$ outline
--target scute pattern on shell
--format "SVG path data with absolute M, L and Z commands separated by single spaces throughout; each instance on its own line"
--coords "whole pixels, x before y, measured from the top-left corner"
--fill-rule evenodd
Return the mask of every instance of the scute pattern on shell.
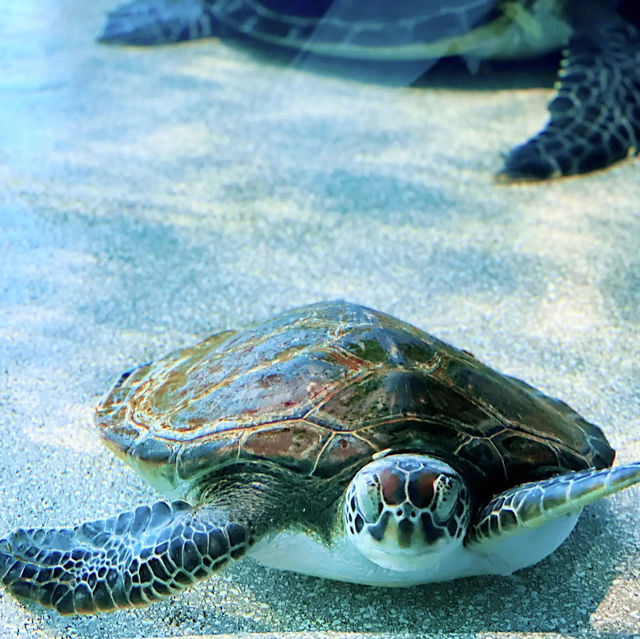
M 463 35 L 500 14 L 495 8 L 496 0 L 449 0 L 445 2 L 426 2 L 422 0 L 405 0 L 399 3 L 391 3 L 381 0 L 366 2 L 345 2 L 337 3 L 332 0 L 227 0 L 223 2 L 208 2 L 207 6 L 220 22 L 233 32 L 245 34 L 252 38 L 295 48 L 302 48 L 310 38 L 337 46 L 347 43 L 353 47 L 376 47 L 381 60 L 394 54 L 387 50 L 420 42 L 428 43 Z
M 330 478 L 344 472 L 350 475 L 376 453 L 386 449 L 430 453 L 450 463 L 471 478 L 477 490 L 491 492 L 572 469 L 610 466 L 614 454 L 599 428 L 585 421 L 564 403 L 548 397 L 519 380 L 504 376 L 477 361 L 472 355 L 456 349 L 410 325 L 383 313 L 345 302 L 329 302 L 302 307 L 238 331 L 226 331 L 124 374 L 96 411 L 96 421 L 108 446 L 149 477 L 162 476 L 170 485 L 198 481 L 208 470 L 238 461 L 268 460 L 304 474 Z

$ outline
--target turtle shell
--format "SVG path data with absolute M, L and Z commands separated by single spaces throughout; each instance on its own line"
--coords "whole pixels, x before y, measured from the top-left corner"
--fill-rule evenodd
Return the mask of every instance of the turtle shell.
M 509 7 L 495 0 L 406 0 L 394 3 L 387 0 L 294 0 L 227 0 L 205 3 L 215 22 L 231 35 L 239 35 L 257 43 L 293 51 L 302 51 L 332 58 L 384 61 L 422 61 L 467 54 L 473 57 L 517 57 L 539 54 L 565 45 L 570 30 L 563 17 L 563 3 L 557 0 L 530 8 L 527 3 L 513 3 Z
M 477 491 L 490 494 L 519 483 L 567 471 L 612 465 L 614 453 L 600 429 L 584 420 L 566 404 L 546 396 L 525 383 L 492 370 L 464 351 L 458 350 L 412 326 L 386 314 L 345 302 L 329 302 L 303 307 L 237 331 L 223 332 L 124 374 L 96 410 L 96 422 L 106 443 L 164 493 L 191 487 L 216 468 L 235 463 L 267 463 L 319 478 L 350 477 L 364 464 L 385 451 L 430 453 L 457 468 Z
M 430 0 L 405 0 L 393 4 L 385 0 L 374 0 L 364 3 L 360 0 L 227 0 L 209 4 L 208 8 L 220 22 L 233 31 L 280 45 L 301 48 L 299 44 L 312 38 L 317 42 L 331 43 L 334 47 L 343 44 L 353 47 L 398 47 L 419 42 L 427 43 L 464 34 L 490 19 L 502 15 L 502 11 L 496 8 L 497 0 Z

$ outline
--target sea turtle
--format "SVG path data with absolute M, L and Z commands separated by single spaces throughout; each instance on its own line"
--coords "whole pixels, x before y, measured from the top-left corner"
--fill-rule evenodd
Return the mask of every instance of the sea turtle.
M 157 44 L 217 35 L 240 38 L 272 48 L 330 59 L 366 60 L 380 63 L 380 75 L 390 68 L 389 63 L 405 64 L 408 81 L 421 74 L 441 57 L 462 56 L 474 67 L 484 58 L 526 58 L 565 47 L 555 98 L 549 104 L 550 118 L 542 131 L 507 154 L 500 176 L 505 179 L 542 178 L 581 173 L 601 168 L 638 152 L 640 135 L 640 4 L 635 0 L 595 0 L 585 3 L 574 0 L 405 0 L 395 3 L 384 0 L 156 0 L 134 0 L 112 11 L 99 41 L 108 43 Z
M 347 302 L 327 302 L 299 308 L 238 331 L 226 331 L 125 373 L 98 407 L 95 420 L 107 445 L 169 498 L 113 517 L 63 529 L 20 529 L 0 541 L 0 579 L 12 593 L 56 608 L 61 613 L 84 613 L 143 605 L 181 590 L 247 554 L 271 566 L 334 579 L 384 586 L 407 586 L 480 574 L 507 574 L 537 562 L 556 549 L 573 528 L 584 505 L 640 481 L 640 462 L 611 468 L 614 453 L 600 429 L 584 420 L 562 401 L 549 398 L 520 380 L 499 374 L 475 358 L 394 317 Z

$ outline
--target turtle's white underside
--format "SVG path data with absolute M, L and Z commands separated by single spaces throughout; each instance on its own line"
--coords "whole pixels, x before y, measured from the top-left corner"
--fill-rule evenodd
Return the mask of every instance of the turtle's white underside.
M 427 559 L 415 559 L 422 565 L 412 568 L 395 570 L 381 567 L 368 559 L 345 537 L 338 538 L 329 546 L 324 545 L 320 540 L 301 532 L 284 532 L 263 538 L 247 554 L 267 566 L 325 578 L 377 586 L 404 587 L 477 575 L 488 574 L 508 575 L 519 569 L 535 564 L 551 553 L 566 539 L 573 529 L 579 516 L 579 512 L 559 518 L 533 529 L 523 529 L 516 535 L 501 537 L 469 546 L 460 546 L 444 554 L 435 553 Z

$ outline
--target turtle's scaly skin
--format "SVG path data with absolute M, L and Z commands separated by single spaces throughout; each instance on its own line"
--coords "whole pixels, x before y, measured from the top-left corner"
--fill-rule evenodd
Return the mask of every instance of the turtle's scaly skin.
M 359 3 L 348 0 L 182 0 L 134 0 L 111 12 L 100 40 L 107 43 L 156 44 L 219 35 L 278 50 L 307 63 L 318 55 L 325 64 L 374 65 L 373 72 L 365 75 L 391 83 L 408 84 L 428 71 L 438 59 L 462 55 L 472 69 L 487 58 L 514 59 L 532 57 L 566 47 L 557 85 L 558 93 L 549 105 L 550 119 L 540 133 L 508 153 L 498 180 L 537 179 L 582 173 L 602 168 L 638 152 L 640 137 L 640 4 L 635 0 L 593 0 L 586 5 L 578 0 L 405 0 L 396 4 L 380 0 Z
M 586 421 L 565 404 L 550 398 L 521 381 L 501 375 L 468 355 L 408 324 L 383 313 L 341 302 L 312 305 L 240 331 L 220 334 L 125 374 L 97 409 L 96 421 L 109 447 L 166 493 L 185 494 L 183 483 L 196 487 L 213 466 L 267 459 L 301 474 L 322 478 L 349 475 L 381 449 L 427 451 L 465 471 L 473 480 L 468 483 L 482 496 L 522 482 L 540 479 L 560 472 L 610 466 L 614 454 L 600 429 Z
M 592 502 L 600 496 L 605 496 L 640 482 L 640 461 L 625 466 L 608 469 L 564 473 L 539 482 L 532 482 L 506 490 L 497 498 L 488 503 L 476 516 L 475 526 L 467 539 L 468 544 L 478 543 L 492 538 L 516 535 L 522 525 L 534 529 L 549 518 L 550 513 L 562 517 L 576 512 L 576 508 L 581 502 L 585 505 Z M 597 481 L 599 485 L 595 491 L 594 486 Z
M 549 104 L 550 119 L 541 132 L 524 144 L 513 149 L 506 158 L 502 176 L 509 179 L 554 177 L 583 173 L 606 167 L 615 162 L 637 154 L 640 147 L 640 31 L 637 26 L 612 12 L 605 12 L 598 21 L 597 7 L 589 7 L 590 21 L 573 36 L 560 70 L 556 96 Z M 575 11 L 582 11 L 581 3 L 575 3 Z
M 2 579 L 16 596 L 35 600 L 46 606 L 53 606 L 62 614 L 97 612 L 146 605 L 164 596 L 173 594 L 221 569 L 229 560 L 238 558 L 244 553 L 247 543 L 245 529 L 234 524 L 219 525 L 195 513 L 193 507 L 180 500 L 170 504 L 160 501 L 108 519 L 88 522 L 70 529 L 19 529 L 0 542 L 0 573 L 4 573 Z M 2 566 L 7 552 L 10 558 L 9 565 Z M 140 553 L 141 546 L 147 552 Z

